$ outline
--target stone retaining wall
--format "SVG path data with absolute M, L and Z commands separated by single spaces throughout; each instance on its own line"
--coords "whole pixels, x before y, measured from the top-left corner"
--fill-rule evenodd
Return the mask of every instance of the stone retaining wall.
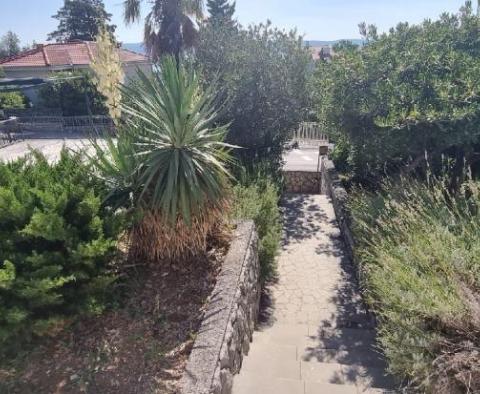
M 354 238 L 351 231 L 348 216 L 346 210 L 346 205 L 348 198 L 347 192 L 344 188 L 332 161 L 327 158 L 323 158 L 321 162 L 321 193 L 329 196 L 332 200 L 336 216 L 346 248 L 347 253 L 351 259 L 356 263 L 354 253 Z M 360 268 L 357 271 L 357 276 L 360 276 Z
M 261 289 L 260 278 L 260 268 L 258 256 L 258 238 L 252 220 L 238 223 L 230 249 L 226 257 L 211 298 L 181 381 L 181 394 L 227 394 L 231 393 L 234 375 L 239 373 L 244 354 L 248 353 L 250 344 L 258 315 Z
M 285 182 L 285 186 L 286 192 L 291 193 L 298 193 L 319 194 L 321 190 L 321 174 L 318 172 L 294 171 L 285 171 L 284 174 Z

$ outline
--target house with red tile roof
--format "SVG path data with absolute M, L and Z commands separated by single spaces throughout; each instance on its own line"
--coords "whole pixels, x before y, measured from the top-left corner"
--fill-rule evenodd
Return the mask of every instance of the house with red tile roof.
M 97 54 L 97 47 L 95 42 L 85 41 L 74 41 L 65 43 L 55 43 L 39 45 L 34 49 L 24 52 L 16 56 L 9 58 L 0 61 L 0 66 L 4 70 L 6 78 L 16 79 L 23 78 L 44 78 L 51 77 L 52 72 L 59 71 L 66 71 L 89 70 L 92 62 Z M 123 67 L 127 80 L 136 74 L 137 67 L 147 73 L 151 70 L 152 64 L 147 56 L 122 48 L 118 48 L 119 57 Z

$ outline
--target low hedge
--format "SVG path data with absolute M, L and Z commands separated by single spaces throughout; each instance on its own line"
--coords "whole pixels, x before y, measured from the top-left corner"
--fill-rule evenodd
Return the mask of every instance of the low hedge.
M 275 259 L 277 255 L 280 244 L 282 227 L 281 228 L 280 213 L 278 205 L 279 199 L 279 194 L 278 187 L 271 181 L 265 178 L 259 178 L 245 184 L 236 185 L 233 189 L 233 208 L 232 210 L 234 219 L 252 219 L 255 223 L 259 237 L 259 256 L 261 267 L 261 274 L 264 281 L 271 279 L 275 276 L 276 270 Z
M 103 310 L 110 285 L 116 278 L 108 267 L 116 253 L 116 240 L 123 226 L 123 216 L 102 207 L 103 185 L 89 175 L 89 167 L 81 161 L 80 156 L 68 154 L 65 150 L 56 164 L 51 164 L 39 153 L 33 153 L 28 158 L 6 164 L 0 163 L 0 347 L 5 350 L 5 345 L 27 340 L 35 336 L 54 332 L 56 328 L 61 328 L 68 318 L 78 313 L 97 313 Z

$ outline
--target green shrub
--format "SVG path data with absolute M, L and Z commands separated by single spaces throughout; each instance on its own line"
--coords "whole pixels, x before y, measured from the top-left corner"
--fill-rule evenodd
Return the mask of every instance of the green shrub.
M 380 339 L 392 371 L 424 393 L 455 393 L 480 391 L 480 322 L 478 318 L 480 309 L 480 184 L 474 182 L 464 186 L 460 195 L 452 197 L 440 181 L 433 181 L 430 186 L 414 181 L 387 184 L 380 193 L 374 194 L 359 192 L 350 203 L 354 232 L 357 243 L 357 254 L 361 263 L 369 302 L 379 317 L 380 325 Z
M 318 118 L 324 131 L 334 138 L 342 135 L 353 148 L 348 156 L 343 156 L 353 168 L 354 175 L 363 181 L 372 182 L 372 177 L 380 178 L 386 173 L 392 174 L 405 167 L 425 166 L 425 157 L 427 153 L 431 167 L 440 172 L 442 156 L 456 157 L 460 163 L 477 163 L 480 138 L 480 104 L 479 98 L 480 58 L 480 15 L 473 10 L 472 2 L 468 1 L 458 14 L 444 14 L 434 21 L 429 19 L 418 25 L 401 23 L 380 36 L 374 27 L 362 28 L 366 43 L 360 50 L 351 45 L 338 47 L 332 61 L 318 62 L 314 83 Z
M 245 185 L 240 184 L 233 187 L 233 194 L 234 196 L 232 214 L 234 219 L 252 219 L 255 223 L 259 237 L 259 256 L 261 267 L 261 273 L 264 281 L 274 278 L 276 269 L 275 262 L 280 243 L 282 227 L 281 227 L 279 207 L 278 208 L 279 196 L 278 188 L 272 181 L 265 179 L 257 179 Z
M 216 81 L 227 99 L 220 123 L 231 123 L 226 141 L 244 148 L 233 152 L 244 164 L 263 160 L 267 158 L 280 169 L 281 165 L 283 146 L 291 133 L 306 116 L 308 111 L 308 89 L 307 85 L 312 66 L 312 59 L 308 50 L 303 44 L 303 38 L 294 31 L 287 32 L 274 28 L 268 23 L 244 28 L 238 25 L 220 23 L 206 24 L 200 29 L 200 37 L 196 54 L 196 62 L 203 72 L 207 87 Z
M 52 75 L 53 78 L 58 78 L 58 80 L 50 84 L 44 85 L 39 91 L 40 106 L 48 108 L 61 109 L 64 116 L 82 116 L 89 115 L 90 112 L 97 115 L 105 115 L 109 113 L 105 104 L 105 97 L 99 93 L 94 83 L 90 74 L 83 72 L 59 72 Z
M 116 278 L 109 270 L 109 264 L 115 256 L 117 236 L 122 227 L 122 216 L 102 207 L 103 185 L 89 176 L 89 168 L 81 162 L 80 156 L 73 156 L 64 151 L 58 163 L 50 165 L 40 153 L 33 153 L 31 157 L 7 164 L 0 164 L 0 345 L 4 350 L 7 343 L 18 342 L 48 333 L 63 324 L 68 317 L 78 313 L 98 313 L 104 306 L 109 286 Z
M 15 91 L 11 92 L 0 92 L 0 109 L 21 109 L 26 108 L 28 102 L 28 98 L 20 92 Z

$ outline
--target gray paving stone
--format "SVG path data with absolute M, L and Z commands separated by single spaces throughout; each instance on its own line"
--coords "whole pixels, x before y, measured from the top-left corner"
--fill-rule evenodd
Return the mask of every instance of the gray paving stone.
M 250 354 L 245 358 L 241 373 L 234 381 L 234 394 L 255 393 L 350 394 L 362 390 L 374 390 L 378 387 L 391 388 L 391 382 L 383 376 L 384 361 L 375 349 L 375 335 L 374 326 L 366 311 L 354 280 L 354 273 L 343 253 L 343 247 L 331 200 L 325 195 L 291 195 L 286 199 L 284 209 L 284 233 L 281 253 L 278 259 L 278 281 L 269 287 L 269 304 L 258 332 L 254 333 Z
M 274 378 L 266 380 L 265 378 L 257 375 L 258 374 L 253 375 L 242 371 L 235 379 L 233 390 L 233 394 L 304 394 L 305 390 L 305 384 L 302 380 L 297 380 L 278 378 Z
M 315 382 L 307 381 L 305 384 L 305 394 L 357 394 L 357 387 L 349 385 L 333 384 Z
M 342 365 L 337 363 L 312 363 L 301 361 L 301 378 L 306 381 L 326 383 L 333 384 L 346 384 L 347 382 L 345 374 Z M 355 382 L 352 383 L 350 382 L 351 385 L 355 385 Z
M 382 355 L 373 350 L 369 347 L 360 348 L 344 350 L 309 348 L 304 349 L 300 348 L 297 349 L 297 356 L 299 360 L 310 362 L 330 363 L 332 362 L 346 365 L 359 364 L 370 366 L 385 367 L 385 361 L 382 356 Z
M 265 355 L 258 355 L 254 357 L 246 357 L 242 366 L 242 372 L 247 372 L 251 375 L 256 375 L 265 379 L 280 378 L 295 380 L 301 380 L 300 361 L 290 360 L 280 358 L 272 357 L 267 354 Z

